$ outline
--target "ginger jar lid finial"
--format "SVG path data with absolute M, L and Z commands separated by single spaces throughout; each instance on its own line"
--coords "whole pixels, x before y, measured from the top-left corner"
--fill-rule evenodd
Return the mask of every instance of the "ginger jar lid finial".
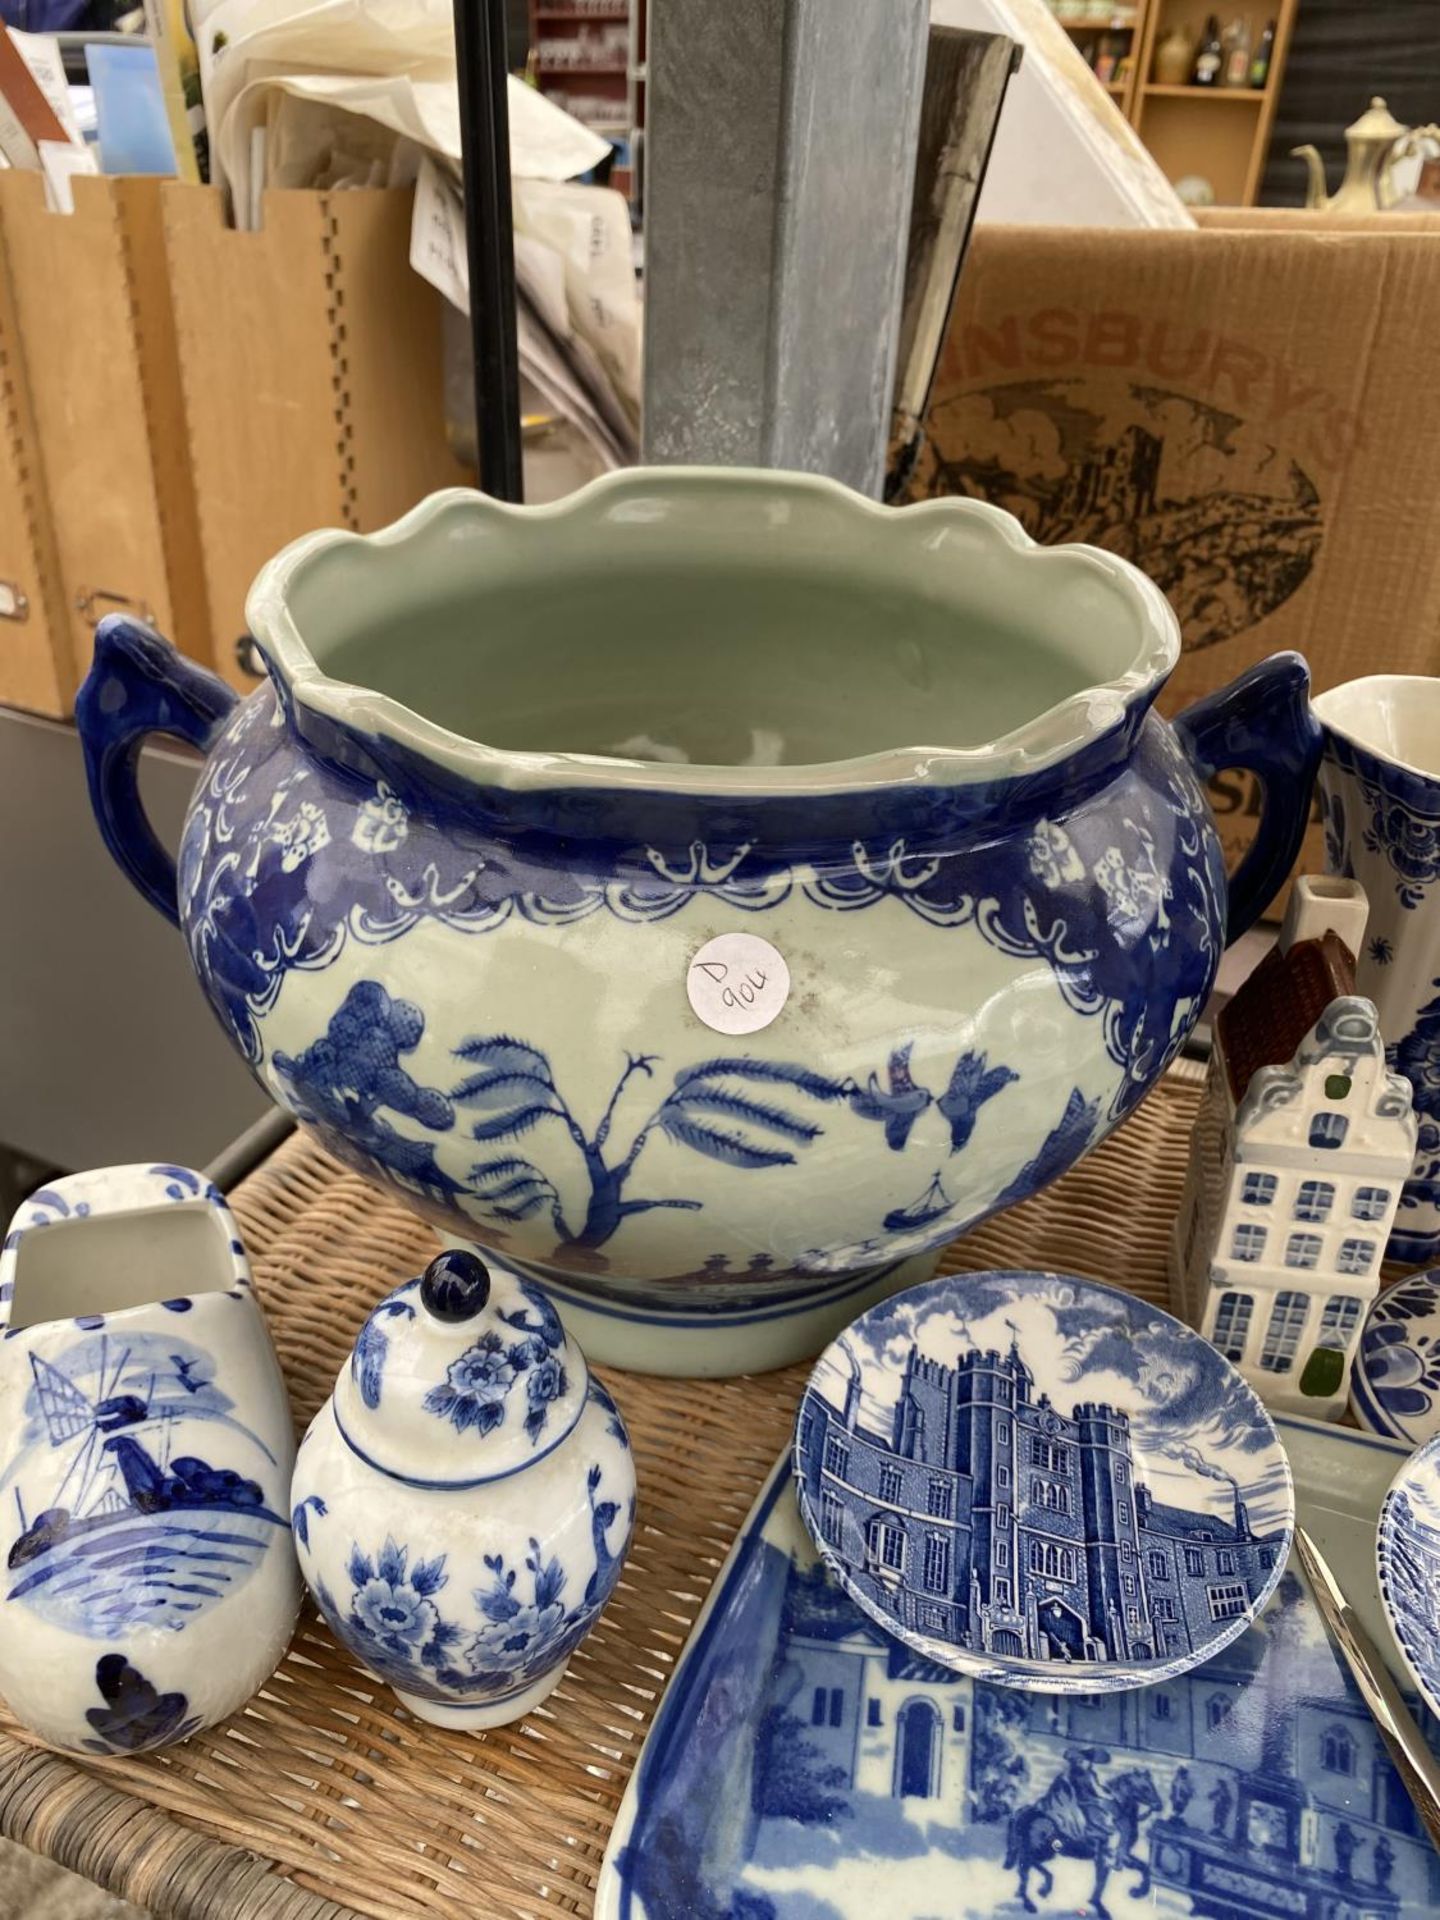
M 342 1436 L 354 1452 L 388 1476 L 426 1488 L 463 1488 L 510 1476 L 543 1459 L 571 1432 L 584 1408 L 589 1376 L 584 1356 L 566 1334 L 554 1308 L 540 1290 L 503 1267 L 489 1268 L 475 1253 L 454 1248 L 437 1256 L 421 1276 L 402 1285 L 373 1309 L 337 1382 L 333 1407 Z

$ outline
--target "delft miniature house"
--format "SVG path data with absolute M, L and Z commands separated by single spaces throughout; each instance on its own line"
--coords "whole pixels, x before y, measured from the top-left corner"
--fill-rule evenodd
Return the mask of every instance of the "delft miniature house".
M 1256 1537 L 1237 1490 L 1231 1519 L 1161 1504 L 1135 1476 L 1127 1415 L 1103 1404 L 1079 1402 L 1068 1417 L 1035 1391 L 1033 1376 L 1015 1347 L 1007 1354 L 972 1350 L 951 1367 L 911 1350 L 890 1434 L 875 1434 L 860 1426 L 858 1381 L 840 1413 L 812 1391 L 801 1414 L 808 1427 L 802 1449 L 818 1467 L 813 1497 L 822 1532 L 837 1546 L 846 1527 L 864 1530 L 863 1573 L 903 1625 L 1010 1657 L 1076 1661 L 1162 1659 L 1188 1650 L 1221 1619 L 1239 1617 L 1267 1585 L 1278 1549 L 1274 1539 Z
M 1220 1014 L 1171 1256 L 1177 1310 L 1235 1364 L 1271 1407 L 1323 1418 L 1337 1418 L 1346 1403 L 1350 1367 L 1366 1309 L 1378 1290 L 1382 1255 L 1415 1150 L 1416 1128 L 1408 1082 L 1388 1070 L 1374 1004 L 1354 994 L 1355 959 L 1369 909 L 1363 891 L 1353 880 L 1297 878 L 1279 941 Z

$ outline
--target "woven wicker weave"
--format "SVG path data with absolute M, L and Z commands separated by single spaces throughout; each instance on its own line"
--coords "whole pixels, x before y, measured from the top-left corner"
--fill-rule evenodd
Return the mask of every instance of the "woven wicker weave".
M 790 1429 L 803 1367 L 725 1384 L 608 1375 L 632 1430 L 641 1487 L 637 1535 L 617 1595 L 550 1701 L 519 1724 L 483 1735 L 445 1732 L 412 1721 L 389 1694 L 358 1671 L 307 1607 L 288 1657 L 267 1687 L 233 1720 L 161 1755 L 90 1762 L 43 1752 L 0 1715 L 0 1831 L 169 1920 L 346 1920 L 354 1913 L 384 1920 L 589 1914 L 609 1827 L 663 1685 L 731 1539 Z M 232 1195 L 302 1427 L 322 1401 L 368 1307 L 380 1293 L 421 1268 L 434 1243 L 427 1229 L 295 1136 Z M 980 1227 L 948 1251 L 945 1267 L 1050 1266 L 1103 1277 L 1163 1302 L 1165 1241 L 1178 1204 L 1199 1073 L 1182 1065 L 1107 1144 L 1048 1192 Z

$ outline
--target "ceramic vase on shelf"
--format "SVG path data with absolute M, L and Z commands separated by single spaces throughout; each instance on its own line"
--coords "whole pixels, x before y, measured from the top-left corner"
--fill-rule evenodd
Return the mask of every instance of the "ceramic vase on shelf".
M 1086 547 L 1039 548 L 1007 512 L 959 497 L 891 510 L 811 475 L 673 469 L 615 472 L 552 506 L 524 510 L 461 491 L 434 496 L 384 533 L 310 535 L 264 569 L 248 606 L 270 679 L 245 701 L 129 619 L 103 622 L 77 711 L 98 822 L 112 853 L 147 898 L 180 925 L 214 1010 L 264 1086 L 332 1151 L 487 1259 L 544 1284 L 588 1352 L 633 1369 L 715 1375 L 778 1366 L 817 1349 L 867 1303 L 928 1273 L 946 1239 L 1060 1174 L 1124 1118 L 1178 1052 L 1204 1004 L 1223 948 L 1263 908 L 1298 852 L 1318 748 L 1303 660 L 1281 654 L 1168 723 L 1153 705 L 1179 654 L 1179 626 L 1160 592 L 1121 557 Z M 183 829 L 178 875 L 146 824 L 134 781 L 136 745 L 154 731 L 178 734 L 209 754 Z M 1253 851 L 1228 886 L 1202 780 L 1236 763 L 1259 772 L 1270 794 Z
M 1390 1062 L 1411 1084 L 1419 1128 L 1416 1158 L 1387 1247 L 1388 1258 L 1415 1266 L 1440 1262 L 1440 678 L 1383 675 L 1367 677 L 1330 690 L 1314 702 L 1326 736 L 1320 782 L 1328 867 L 1333 872 L 1360 880 L 1370 901 L 1370 916 L 1355 989 L 1375 1003 Z
M 285 1652 L 302 1592 L 288 1522 L 293 1427 L 282 1378 L 254 1295 L 236 1226 L 217 1190 L 189 1168 L 140 1165 L 70 1175 L 31 1196 L 13 1219 L 0 1260 L 0 1456 L 3 1466 L 5 1634 L 0 1639 L 0 1691 L 15 1714 L 51 1744 L 97 1755 L 133 1753 L 175 1742 L 230 1715 L 267 1679 Z
M 1169 29 L 1156 45 L 1153 61 L 1152 77 L 1155 83 L 1168 86 L 1180 86 L 1188 83 L 1195 51 L 1194 43 L 1189 34 L 1177 23 Z
M 478 1730 L 515 1721 L 547 1698 L 613 1592 L 633 1531 L 636 1482 L 628 1435 L 614 1401 L 596 1380 L 540 1290 L 459 1250 L 439 1255 L 423 1276 L 398 1288 L 373 1312 L 298 1453 L 292 1487 L 293 1525 L 304 1576 L 336 1637 L 418 1717 L 453 1730 Z

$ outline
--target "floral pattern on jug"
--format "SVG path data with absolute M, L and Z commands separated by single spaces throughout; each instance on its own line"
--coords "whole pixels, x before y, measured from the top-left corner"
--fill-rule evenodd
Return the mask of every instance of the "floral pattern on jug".
M 1290 863 L 1319 746 L 1298 657 L 1277 657 L 1169 726 L 1151 705 L 1179 650 L 1174 620 L 1155 589 L 1113 554 L 1036 548 L 1007 514 L 972 500 L 881 510 L 809 476 L 669 472 L 611 476 L 550 513 L 554 555 L 602 529 L 642 567 L 663 565 L 746 527 L 726 564 L 742 584 L 757 564 L 786 573 L 796 550 L 867 553 L 880 606 L 921 577 L 957 614 L 927 669 L 954 675 L 973 581 L 1026 630 L 995 738 L 824 760 L 689 764 L 683 752 L 513 752 L 453 734 L 390 694 L 367 691 L 299 633 L 320 607 L 303 583 L 316 566 L 338 587 L 351 566 L 426 597 L 441 580 L 483 600 L 493 536 L 518 553 L 531 523 L 473 495 L 440 495 L 374 539 L 319 534 L 278 559 L 257 586 L 251 612 L 272 682 L 243 702 L 125 620 L 104 627 L 80 712 L 97 811 L 112 851 L 150 899 L 181 922 L 204 991 L 260 1080 L 350 1164 L 388 1184 L 452 1237 L 501 1251 L 550 1284 L 602 1356 L 663 1367 L 631 1330 L 713 1327 L 728 1351 L 700 1368 L 777 1363 L 815 1343 L 803 1316 L 1034 1189 L 1126 1116 L 1183 1044 L 1213 982 L 1222 944 L 1252 918 Z M 792 989 L 772 1023 L 718 1046 L 686 1002 L 687 970 L 707 940 L 752 927 L 787 961 Z M 124 753 L 161 723 L 208 749 L 174 874 L 145 836 Z M 1292 798 L 1270 810 L 1231 895 L 1199 780 L 1231 764 L 1251 765 Z M 904 671 L 861 657 L 872 703 L 911 700 L 920 642 L 904 641 Z M 374 601 L 344 589 L 324 617 L 371 620 Z M 906 729 L 934 724 L 933 700 L 895 720 Z

